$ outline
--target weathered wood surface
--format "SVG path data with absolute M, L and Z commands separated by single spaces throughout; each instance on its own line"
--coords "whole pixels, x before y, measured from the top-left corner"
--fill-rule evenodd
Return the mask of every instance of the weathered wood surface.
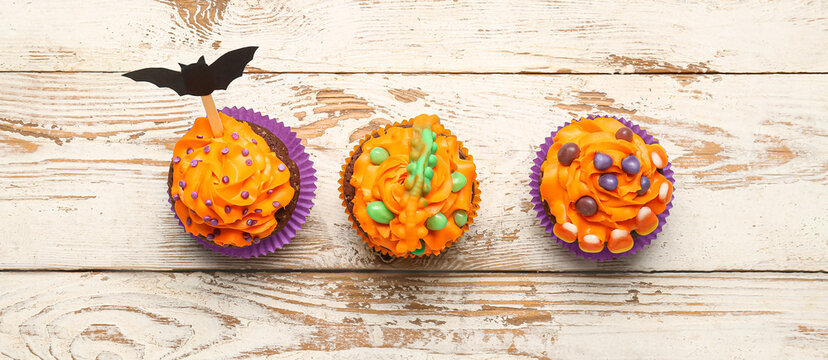
M 280 358 L 293 359 L 381 358 L 386 359 L 559 359 L 578 358 L 663 359 L 668 358 L 717 359 L 824 359 L 828 354 L 828 277 L 824 274 L 768 274 L 754 273 L 626 275 L 503 274 L 295 273 L 164 273 L 138 272 L 78 273 L 0 272 L 0 355 L 10 358 L 71 359 L 216 359 Z
M 822 1 L 653 2 L 649 1 L 520 1 L 498 0 L 415 2 L 339 0 L 316 0 L 268 1 L 123 0 L 73 1 L 6 1 L 3 6 L 4 23 L 0 35 L 0 71 L 124 71 L 160 64 L 175 68 L 177 62 L 187 62 L 213 49 L 208 58 L 240 46 L 261 45 L 251 69 L 279 72 L 541 72 L 545 73 L 694 72 L 825 72 L 828 43 L 828 6 Z
M 828 239 L 825 234 L 828 212 L 828 80 L 824 75 L 632 75 L 628 76 L 452 75 L 354 75 L 250 74 L 233 83 L 231 90 L 214 94 L 219 105 L 246 105 L 282 120 L 305 138 L 319 177 L 316 204 L 301 235 L 280 253 L 255 260 L 233 260 L 213 254 L 193 242 L 176 223 L 165 200 L 166 173 L 173 144 L 201 111 L 197 98 L 182 98 L 148 84 L 132 82 L 116 74 L 72 74 L 0 73 L 0 219 L 5 227 L 0 254 L 0 269 L 403 269 L 564 271 L 581 270 L 828 270 Z M 541 229 L 529 204 L 528 173 L 535 151 L 550 131 L 576 115 L 607 114 L 627 117 L 647 128 L 663 143 L 676 167 L 676 206 L 662 235 L 644 254 L 607 264 L 588 263 L 558 248 Z M 469 233 L 454 247 L 438 258 L 382 264 L 351 230 L 338 197 L 337 182 L 342 162 L 358 139 L 379 126 L 425 112 L 439 115 L 463 140 L 478 164 L 483 201 L 479 217 Z

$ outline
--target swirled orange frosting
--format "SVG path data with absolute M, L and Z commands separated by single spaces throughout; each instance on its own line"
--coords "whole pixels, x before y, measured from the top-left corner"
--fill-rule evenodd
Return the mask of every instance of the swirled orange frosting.
M 616 132 L 625 126 L 616 119 L 603 117 L 592 120 L 583 118 L 568 125 L 558 131 L 542 165 L 540 192 L 556 222 L 553 231 L 556 236 L 567 242 L 578 241 L 579 247 L 586 252 L 601 252 L 606 246 L 613 254 L 628 251 L 633 245 L 632 230 L 641 236 L 652 232 L 658 225 L 657 215 L 664 211 L 672 196 L 672 183 L 656 170 L 667 165 L 667 157 L 663 148 L 657 144 L 649 145 L 633 132 L 630 141 L 616 138 Z M 563 165 L 558 156 L 559 151 L 566 143 L 574 143 L 580 150 L 569 165 Z M 580 212 L 576 204 L 582 197 L 591 197 L 598 208 L 594 214 L 587 216 Z M 622 161 L 631 155 L 638 159 L 640 170 L 633 174 L 627 174 L 622 165 Z M 609 156 L 612 161 L 611 167 L 602 170 L 597 170 L 594 161 L 597 152 Z M 603 174 L 613 174 L 617 180 L 617 187 L 610 191 L 598 184 Z M 646 191 L 642 191 L 642 177 L 648 177 L 650 184 Z
M 378 246 L 399 257 L 414 255 L 437 255 L 462 235 L 467 215 L 471 218 L 473 209 L 473 185 L 476 179 L 475 165 L 470 158 L 460 159 L 461 143 L 440 124 L 437 116 L 421 115 L 413 119 L 411 127 L 394 126 L 378 131 L 379 137 L 367 139 L 362 146 L 362 153 L 355 162 L 350 184 L 356 189 L 353 201 L 353 214 L 362 229 L 368 236 L 367 241 L 373 246 Z M 411 157 L 430 156 L 428 151 L 417 153 L 416 146 L 422 144 L 419 131 L 423 127 L 433 132 L 429 137 L 436 145 L 436 163 L 432 168 L 430 183 L 425 176 L 425 183 L 412 181 L 408 165 L 414 166 L 417 160 Z M 394 217 L 387 224 L 376 221 L 370 216 L 366 206 L 380 200 Z M 388 158 L 378 164 L 372 162 L 370 154 L 376 148 L 386 149 Z M 446 225 L 438 230 L 430 230 L 426 223 L 433 217 L 441 217 Z M 453 191 L 452 173 L 460 173 L 465 179 L 464 185 L 457 191 Z M 434 145 L 427 143 L 429 149 Z
M 170 191 L 176 213 L 189 233 L 206 238 L 221 246 L 230 245 L 240 247 L 248 246 L 273 232 L 277 225 L 274 213 L 292 200 L 295 189 L 289 184 L 290 172 L 286 165 L 274 154 L 264 139 L 253 131 L 249 125 L 224 114 L 220 114 L 224 130 L 221 137 L 213 137 L 207 118 L 197 118 L 193 127 L 175 144 L 173 163 L 173 180 Z

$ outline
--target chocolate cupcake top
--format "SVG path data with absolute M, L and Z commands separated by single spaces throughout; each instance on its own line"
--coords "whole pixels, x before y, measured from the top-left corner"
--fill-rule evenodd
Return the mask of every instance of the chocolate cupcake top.
M 657 215 L 664 211 L 672 196 L 673 186 L 660 171 L 669 162 L 664 149 L 658 144 L 647 145 L 637 134 L 614 118 L 599 117 L 572 122 L 558 131 L 541 167 L 540 194 L 555 222 L 553 231 L 556 236 L 566 242 L 578 241 L 579 248 L 585 252 L 594 253 L 603 251 L 605 247 L 613 253 L 621 253 L 629 250 L 633 245 L 633 235 L 647 235 L 659 226 Z
M 213 137 L 207 118 L 198 118 L 192 128 L 176 143 L 172 163 L 172 179 L 170 194 L 177 215 L 188 232 L 196 236 L 201 236 L 219 245 L 242 247 L 251 245 L 257 239 L 270 235 L 279 225 L 274 214 L 293 200 L 296 189 L 290 183 L 291 169 L 272 152 L 266 141 L 247 124 L 224 114 L 219 114 L 225 131 L 219 137 Z
M 353 166 L 353 171 L 349 179 L 344 179 L 354 190 L 349 208 L 358 226 L 366 236 L 366 240 L 376 248 L 399 257 L 437 255 L 461 236 L 476 207 L 474 189 L 476 178 L 475 166 L 470 157 L 464 154 L 461 143 L 440 125 L 438 116 L 420 115 L 404 125 L 391 126 L 364 141 L 361 145 L 361 153 L 345 167 Z

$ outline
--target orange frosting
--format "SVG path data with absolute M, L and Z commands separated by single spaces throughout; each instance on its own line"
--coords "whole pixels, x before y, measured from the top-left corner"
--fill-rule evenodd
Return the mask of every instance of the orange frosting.
M 474 213 L 473 205 L 473 185 L 476 181 L 475 165 L 469 156 L 462 160 L 459 155 L 462 144 L 441 125 L 437 116 L 421 115 L 413 119 L 413 127 L 391 126 L 377 132 L 380 136 L 376 138 L 371 137 L 362 144 L 362 153 L 355 162 L 350 184 L 356 189 L 353 205 L 353 215 L 368 237 L 367 241 L 377 248 L 399 257 L 408 257 L 411 252 L 422 248 L 421 238 L 425 245 L 424 255 L 437 255 L 462 235 L 464 223 L 458 226 L 453 216 L 456 211 L 461 210 L 468 214 L 469 224 Z M 430 189 L 423 194 L 414 189 L 406 189 L 405 183 L 409 176 L 407 169 L 410 163 L 411 141 L 421 136 L 415 129 L 425 126 L 439 136 L 433 137 L 437 147 L 435 153 L 437 160 L 430 183 Z M 371 218 L 366 210 L 367 204 L 381 200 L 394 216 L 388 224 L 380 223 Z M 429 230 L 426 226 L 427 219 L 440 213 L 448 220 L 446 226 L 438 230 Z M 370 152 L 377 147 L 385 148 L 390 156 L 376 166 L 370 159 Z M 465 185 L 457 192 L 452 191 L 452 172 L 458 172 L 466 178 Z
M 659 144 L 648 145 L 634 132 L 632 142 L 616 138 L 615 133 L 625 126 L 616 119 L 603 117 L 592 120 L 583 118 L 568 125 L 558 131 L 542 165 L 543 175 L 540 186 L 540 192 L 556 221 L 553 230 L 556 236 L 567 242 L 577 241 L 582 251 L 594 253 L 602 251 L 605 247 L 614 253 L 627 252 L 633 245 L 631 230 L 642 236 L 651 232 L 659 225 L 656 215 L 664 211 L 672 196 L 672 183 L 656 170 L 665 166 L 668 158 L 663 148 Z M 559 149 L 568 142 L 576 143 L 581 151 L 569 166 L 561 165 L 557 156 Z M 586 217 L 577 210 L 574 204 L 583 196 L 592 197 L 597 204 L 597 213 Z M 622 159 L 632 154 L 640 161 L 640 171 L 632 175 L 625 173 L 621 166 Z M 592 162 L 597 151 L 612 157 L 612 165 L 606 170 L 597 170 Z M 618 185 L 616 189 L 609 191 L 598 185 L 600 176 L 609 173 L 616 174 Z M 641 176 L 647 176 L 652 184 L 643 196 L 636 193 L 641 189 Z
M 189 233 L 198 236 L 203 236 L 219 245 L 230 245 L 240 247 L 249 246 L 258 239 L 270 235 L 278 225 L 273 213 L 279 208 L 285 206 L 292 200 L 295 189 L 289 184 L 290 170 L 272 151 L 264 139 L 253 131 L 249 125 L 224 114 L 219 114 L 225 130 L 220 137 L 213 137 L 207 118 L 197 118 L 193 127 L 175 144 L 173 163 L 173 182 L 170 189 L 175 211 Z

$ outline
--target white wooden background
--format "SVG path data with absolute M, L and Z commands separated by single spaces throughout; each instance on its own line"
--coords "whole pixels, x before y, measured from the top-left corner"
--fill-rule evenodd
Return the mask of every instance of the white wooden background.
M 828 63 L 828 4 L 817 1 L 742 2 L 556 1 L 282 1 L 3 1 L 0 33 L 0 219 L 0 359 L 267 358 L 499 359 L 640 358 L 828 358 Z M 200 102 L 121 77 L 122 72 L 148 66 L 174 67 L 204 54 L 210 60 L 231 49 L 250 45 L 261 46 L 246 75 L 215 96 L 219 106 L 247 106 L 280 119 L 303 136 L 319 175 L 316 204 L 302 233 L 281 252 L 253 260 L 233 260 L 208 252 L 183 233 L 165 203 L 166 173 L 172 145 L 200 112 Z M 637 122 L 661 140 L 676 169 L 676 204 L 664 232 L 646 252 L 618 261 L 595 263 L 576 258 L 553 243 L 534 218 L 528 193 L 529 166 L 539 143 L 562 122 L 588 113 L 622 116 Z M 338 168 L 357 140 L 372 129 L 422 113 L 437 114 L 461 137 L 478 164 L 482 192 L 481 213 L 467 236 L 441 257 L 383 263 L 356 237 L 338 200 Z

